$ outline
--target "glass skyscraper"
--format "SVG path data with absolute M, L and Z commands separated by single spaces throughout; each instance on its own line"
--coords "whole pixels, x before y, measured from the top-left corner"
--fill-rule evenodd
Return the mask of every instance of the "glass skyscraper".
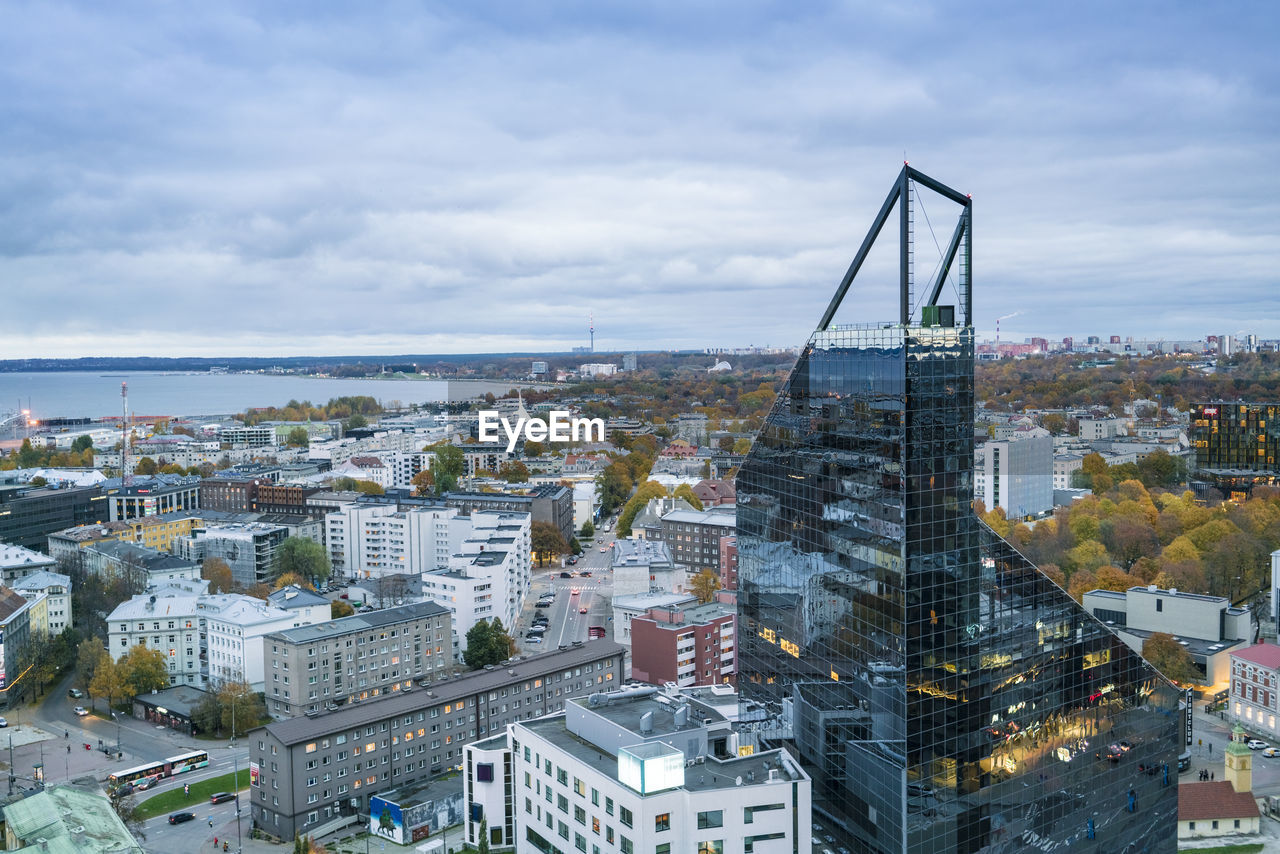
M 972 225 L 968 200 L 907 166 L 821 323 L 807 343 L 737 479 L 742 717 L 764 742 L 789 746 L 814 779 L 815 840 L 827 835 L 854 852 L 1010 852 L 1021 851 L 1172 852 L 1176 849 L 1177 759 L 1185 738 L 1179 691 L 973 515 L 974 335 L 969 304 L 968 236 Z M 950 254 L 960 248 L 959 312 L 936 304 L 940 287 L 912 317 L 908 248 L 903 250 L 902 313 L 898 323 L 838 327 L 830 321 L 896 198 L 908 211 L 918 182 L 964 206 Z M 910 218 L 902 216 L 904 241 L 910 241 Z

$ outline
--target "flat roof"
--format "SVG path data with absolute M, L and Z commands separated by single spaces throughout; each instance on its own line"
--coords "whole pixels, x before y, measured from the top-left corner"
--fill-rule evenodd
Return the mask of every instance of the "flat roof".
M 437 681 L 428 687 L 399 692 L 377 699 L 344 706 L 335 711 L 309 717 L 303 716 L 269 724 L 263 728 L 276 739 L 287 745 L 297 744 L 324 733 L 365 726 L 391 717 L 497 689 L 512 683 L 615 656 L 620 658 L 625 651 L 624 646 L 602 639 L 561 650 L 552 651 L 486 670 L 473 671 L 444 681 Z
M 297 627 L 269 634 L 268 638 L 278 638 L 290 643 L 305 643 L 362 631 L 377 629 L 402 622 L 451 613 L 448 609 L 434 602 L 417 602 L 350 616 L 317 624 Z

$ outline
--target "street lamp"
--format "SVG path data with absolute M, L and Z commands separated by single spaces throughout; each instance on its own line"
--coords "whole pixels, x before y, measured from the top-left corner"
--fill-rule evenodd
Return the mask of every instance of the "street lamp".
M 119 715 L 113 710 L 111 714 L 116 723 L 117 729 L 117 744 L 116 749 L 117 757 L 119 757 L 121 752 L 120 747 L 120 722 Z

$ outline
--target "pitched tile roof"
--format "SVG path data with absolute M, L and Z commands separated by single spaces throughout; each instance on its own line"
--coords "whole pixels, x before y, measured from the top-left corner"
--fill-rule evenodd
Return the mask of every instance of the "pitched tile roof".
M 1247 818 L 1258 818 L 1259 812 L 1256 801 L 1250 792 L 1236 792 L 1232 784 L 1226 781 L 1180 783 L 1178 787 L 1178 821 Z
M 1273 644 L 1259 643 L 1253 646 L 1232 653 L 1232 658 L 1237 658 L 1257 664 L 1270 669 L 1280 668 L 1280 646 Z

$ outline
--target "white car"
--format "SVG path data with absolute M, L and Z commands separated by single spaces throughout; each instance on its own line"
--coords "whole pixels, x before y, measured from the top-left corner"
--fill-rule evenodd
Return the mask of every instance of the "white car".
M 82 706 L 76 706 L 73 710 L 77 716 L 81 716 L 81 717 L 89 715 L 89 710 Z
M 1280 750 L 1273 747 L 1269 747 L 1262 751 L 1262 756 L 1269 758 L 1273 758 L 1280 757 Z
M 1247 747 L 1252 750 L 1262 750 L 1268 748 L 1268 744 L 1264 741 L 1256 739 L 1251 739 L 1246 742 Z

